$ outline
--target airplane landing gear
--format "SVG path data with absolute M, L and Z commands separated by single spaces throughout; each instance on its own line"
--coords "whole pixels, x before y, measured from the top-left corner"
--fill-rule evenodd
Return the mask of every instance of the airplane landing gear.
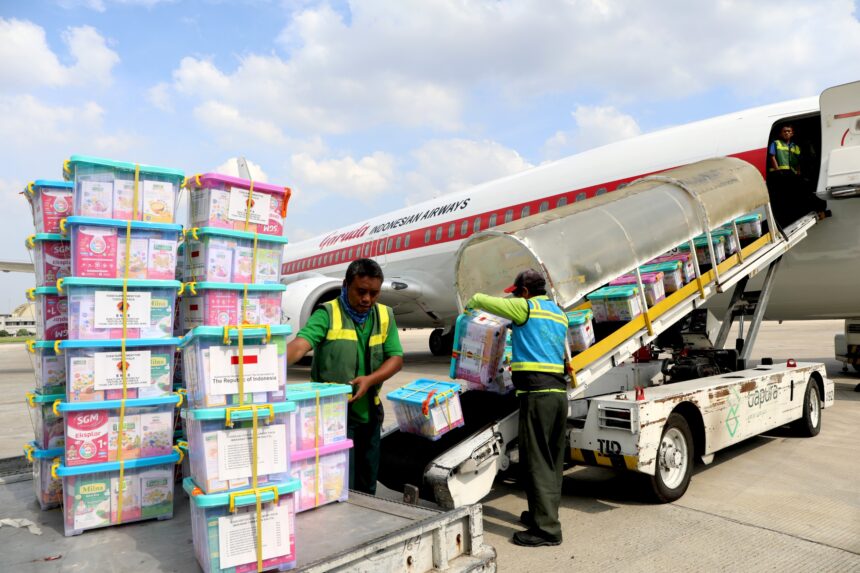
M 454 335 L 453 328 L 448 333 L 444 333 L 443 329 L 439 328 L 432 331 L 429 338 L 429 346 L 431 353 L 435 356 L 439 356 L 450 355 L 453 349 Z

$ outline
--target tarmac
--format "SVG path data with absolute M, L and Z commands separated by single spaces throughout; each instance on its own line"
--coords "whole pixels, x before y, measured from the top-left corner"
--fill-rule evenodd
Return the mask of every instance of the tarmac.
M 515 482 L 499 478 L 483 504 L 485 542 L 495 547 L 499 571 L 691 571 L 860 571 L 860 393 L 853 391 L 860 374 L 842 372 L 842 365 L 833 358 L 833 335 L 843 331 L 843 321 L 764 322 L 754 352 L 754 360 L 767 355 L 777 362 L 787 359 L 824 362 L 836 388 L 836 405 L 823 411 L 823 429 L 815 439 L 795 438 L 784 428 L 748 440 L 716 455 L 711 466 L 698 465 L 687 493 L 675 503 L 660 505 L 643 502 L 638 476 L 603 468 L 573 467 L 566 471 L 561 511 L 564 542 L 558 547 L 522 548 L 509 541 L 512 534 L 523 527 L 516 522 L 527 501 Z M 26 517 L 41 525 L 41 537 L 24 530 L 0 526 L 0 553 L 5 571 L 198 571 L 192 548 L 187 499 L 177 490 L 174 519 L 90 531 L 73 538 L 63 538 L 59 511 L 40 512 L 27 484 L 0 485 L 0 519 Z M 32 370 L 23 344 L 0 346 L 0 458 L 18 455 L 32 434 L 24 393 L 33 386 Z M 432 356 L 427 348 L 428 331 L 402 331 L 401 335 L 406 353 L 404 370 L 385 384 L 385 392 L 419 378 L 447 379 L 449 359 Z M 310 368 L 300 365 L 290 369 L 290 381 L 307 381 Z M 400 493 L 387 490 L 378 494 L 400 500 Z M 394 421 L 393 413 L 386 404 L 386 420 Z

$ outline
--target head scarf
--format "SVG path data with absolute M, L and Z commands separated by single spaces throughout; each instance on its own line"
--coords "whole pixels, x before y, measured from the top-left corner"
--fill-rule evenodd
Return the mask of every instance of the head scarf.
M 350 305 L 347 294 L 347 287 L 343 284 L 340 296 L 341 305 L 349 316 L 361 327 L 367 319 L 370 313 L 370 310 L 363 313 L 358 312 Z

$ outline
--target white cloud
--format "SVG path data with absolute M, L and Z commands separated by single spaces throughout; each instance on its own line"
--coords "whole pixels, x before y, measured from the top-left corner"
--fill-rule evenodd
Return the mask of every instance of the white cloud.
M 575 129 L 568 131 L 559 130 L 544 144 L 544 153 L 547 158 L 553 159 L 557 158 L 639 135 L 641 130 L 636 120 L 631 116 L 626 114 L 611 106 L 587 106 L 579 105 L 571 114 L 576 125 Z
M 165 82 L 161 82 L 147 89 L 147 98 L 150 103 L 157 108 L 163 111 L 171 112 L 174 110 L 170 92 L 170 85 Z
M 67 46 L 74 63 L 70 66 L 63 65 L 48 44 L 44 28 L 27 21 L 0 18 L 0 83 L 3 87 L 3 91 L 24 90 L 39 86 L 59 87 L 72 85 L 103 86 L 111 84 L 111 71 L 119 61 L 119 56 L 107 46 L 105 39 L 91 26 L 71 27 L 62 34 L 62 40 Z
M 389 190 L 395 173 L 395 161 L 392 155 L 380 152 L 357 159 L 349 156 L 343 158 L 317 160 L 305 152 L 292 155 L 290 173 L 296 189 L 299 193 L 306 193 L 316 195 L 320 192 L 368 201 Z
M 59 0 L 58 3 L 61 7 L 68 9 L 73 9 L 78 7 L 82 7 L 99 12 L 105 12 L 107 8 L 105 0 Z M 176 0 L 107 0 L 108 3 L 120 5 L 137 6 L 141 6 L 150 9 L 158 4 L 167 3 L 172 3 Z
M 29 94 L 19 96 L 0 96 L 0 138 L 10 142 L 14 141 L 16 146 L 37 146 L 42 143 L 60 142 L 67 140 L 76 132 L 86 126 L 87 130 L 100 127 L 104 111 L 100 106 L 92 101 L 81 106 L 52 106 L 44 103 Z
M 214 101 L 208 101 L 194 109 L 194 117 L 214 133 L 218 140 L 235 145 L 237 137 L 248 141 L 261 142 L 276 145 L 282 145 L 286 143 L 287 139 L 281 130 L 274 124 L 268 121 L 243 116 L 237 108 Z
M 213 172 L 240 177 L 244 177 L 239 174 L 238 163 L 238 158 L 234 157 L 231 157 L 213 170 Z M 266 182 L 268 181 L 268 176 L 259 164 L 257 164 L 250 160 L 246 159 L 246 163 L 252 179 L 253 181 Z

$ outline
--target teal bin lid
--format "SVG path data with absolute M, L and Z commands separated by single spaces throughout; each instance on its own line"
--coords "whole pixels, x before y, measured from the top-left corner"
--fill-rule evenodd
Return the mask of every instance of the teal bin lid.
M 41 449 L 34 440 L 28 443 L 29 448 L 27 447 L 24 448 L 25 455 L 28 454 L 34 458 L 41 459 L 50 459 L 64 456 L 64 448 L 60 447 L 61 448 Z
M 65 296 L 65 293 L 60 293 L 56 287 L 46 286 L 35 287 L 32 291 L 27 291 L 28 293 L 31 292 L 35 295 L 45 296 L 48 295 L 56 295 Z
M 201 409 L 187 409 L 187 416 L 197 420 L 222 420 L 226 419 L 226 413 L 229 408 L 205 408 Z M 261 407 L 266 406 L 262 409 L 258 408 L 258 421 L 268 415 L 268 408 L 270 405 L 275 415 L 292 412 L 296 409 L 295 403 L 288 401 L 282 402 L 263 404 L 248 404 L 245 406 L 257 406 Z M 251 410 L 236 410 L 231 413 L 231 420 L 237 421 L 252 420 L 253 414 Z
M 761 220 L 761 213 L 751 213 L 753 214 L 748 214 L 738 218 L 734 220 L 736 224 L 740 224 L 753 223 Z
M 125 229 L 129 221 L 124 220 L 100 218 L 81 216 L 71 216 L 66 219 L 66 224 L 70 226 L 80 225 L 110 227 Z M 156 231 L 180 233 L 182 229 L 182 225 L 178 224 L 147 222 L 141 221 L 131 221 L 131 230 Z
M 413 405 L 422 405 L 427 399 L 432 391 L 434 397 L 452 393 L 458 393 L 462 390 L 459 383 L 440 381 L 425 379 L 419 379 L 408 384 L 387 394 L 386 398 L 393 401 L 398 401 Z
M 66 402 L 64 401 L 57 405 L 57 411 L 66 412 L 118 409 L 122 407 L 123 402 L 122 398 L 117 400 L 107 400 L 87 402 Z M 165 405 L 174 405 L 179 403 L 181 397 L 177 394 L 170 394 L 172 395 L 149 398 L 130 398 L 125 400 L 125 408 L 131 408 Z M 59 398 L 66 398 L 63 394 Z
M 183 479 L 183 488 L 197 507 L 208 508 L 229 506 L 231 493 L 235 495 L 235 505 L 240 506 L 252 505 L 256 503 L 256 497 L 252 492 L 245 495 L 236 495 L 236 492 L 230 492 L 207 494 L 203 494 L 196 485 L 191 477 Z M 283 482 L 263 484 L 263 487 L 273 487 L 277 489 L 278 495 L 285 495 L 294 493 L 300 489 L 302 483 L 297 478 Z M 274 493 L 269 490 L 261 494 L 260 498 L 263 503 L 274 501 Z
M 190 282 L 186 283 L 186 294 L 188 285 L 193 285 L 194 290 L 229 290 L 242 291 L 247 287 L 248 292 L 281 292 L 286 291 L 286 285 L 280 284 L 255 284 L 233 283 L 223 283 L 206 281 L 204 282 Z
M 74 186 L 74 184 L 68 181 L 48 180 L 38 179 L 32 182 L 32 187 L 33 192 L 46 188 L 51 188 L 71 190 Z M 28 184 L 24 191 L 29 191 L 31 188 Z
M 32 347 L 40 349 L 49 349 L 54 350 L 55 341 L 51 340 L 42 340 L 40 341 L 33 341 Z
M 119 471 L 120 467 L 120 462 L 104 462 L 71 467 L 68 467 L 61 463 L 57 469 L 56 472 L 59 477 L 64 477 L 91 474 L 101 472 L 108 472 Z M 176 452 L 166 455 L 143 458 L 129 459 L 123 461 L 125 470 L 142 468 L 169 464 L 173 465 L 177 463 L 181 457 Z
M 679 260 L 675 260 L 671 261 L 667 261 L 659 263 L 644 265 L 640 267 L 640 272 L 646 273 L 653 272 L 673 273 L 682 268 L 682 262 Z
M 70 238 L 61 234 L 53 233 L 38 233 L 33 235 L 26 240 L 28 247 L 30 239 L 34 242 L 57 241 L 70 241 Z
M 95 278 L 73 277 L 67 277 L 62 279 L 62 286 L 66 287 L 71 286 L 113 287 L 122 288 L 124 279 Z M 152 289 L 173 289 L 178 290 L 182 284 L 179 281 L 171 280 L 129 279 L 127 283 L 129 287 L 138 287 Z
M 339 395 L 350 394 L 352 391 L 352 386 L 348 384 L 334 383 L 330 383 L 308 382 L 309 383 L 288 384 L 286 387 L 286 395 L 288 400 L 299 401 L 309 399 L 315 399 L 318 394 L 321 398 Z
M 632 285 L 617 285 L 603 287 L 593 292 L 586 296 L 587 300 L 600 299 L 630 298 L 638 293 L 638 286 Z
M 702 248 L 707 246 L 707 239 L 703 234 L 698 236 L 694 237 L 693 241 L 696 248 Z M 713 244 L 715 245 L 720 242 L 724 242 L 725 238 L 721 235 L 716 230 L 711 232 Z M 683 243 L 677 247 L 682 250 L 689 251 L 689 243 Z
M 185 230 L 187 234 L 194 238 L 201 239 L 202 237 L 209 236 L 235 238 L 253 240 L 255 236 L 255 232 L 250 232 L 209 227 L 197 227 Z M 285 244 L 289 243 L 287 237 L 282 236 L 257 234 L 258 243 L 263 242 Z
M 32 393 L 33 397 L 33 402 L 42 404 L 47 403 L 52 403 L 57 400 L 61 400 L 65 399 L 65 394 L 39 394 L 37 390 Z
M 84 155 L 72 155 L 68 161 L 69 165 L 74 167 L 81 166 L 106 167 L 129 172 L 134 173 L 137 164 L 126 162 Z M 141 175 L 147 174 L 167 176 L 179 179 L 184 178 L 184 170 L 140 164 L 137 166 Z M 64 177 L 71 178 L 71 173 L 66 172 L 64 166 Z
M 593 311 L 590 309 L 585 309 L 581 310 L 569 311 L 566 313 L 568 320 L 568 326 L 576 326 L 584 324 L 589 321 L 593 319 Z
M 210 326 L 198 326 L 187 333 L 182 339 L 180 345 L 185 346 L 190 343 L 196 338 L 223 338 L 224 334 L 224 327 Z M 244 339 L 253 338 L 263 338 L 266 334 L 266 329 L 262 328 L 251 328 L 249 329 L 243 329 L 244 335 Z M 270 329 L 271 335 L 290 335 L 292 331 L 291 325 L 271 325 Z M 231 328 L 229 334 L 230 340 L 237 340 L 238 336 L 238 328 Z
M 102 340 L 62 340 L 59 345 L 61 349 L 90 348 L 121 348 L 122 344 L 122 339 L 106 339 Z M 126 348 L 133 348 L 163 346 L 178 346 L 182 339 L 174 337 L 175 338 L 153 339 L 126 339 Z

